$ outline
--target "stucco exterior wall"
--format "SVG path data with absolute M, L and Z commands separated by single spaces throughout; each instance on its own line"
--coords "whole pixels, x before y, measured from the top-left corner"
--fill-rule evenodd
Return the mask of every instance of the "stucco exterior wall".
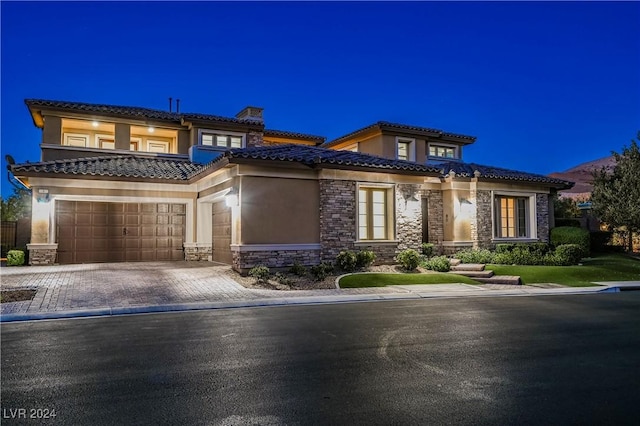
M 243 176 L 241 180 L 241 202 L 242 206 L 241 223 L 241 244 L 301 244 L 320 243 L 319 191 L 318 181 L 312 180 Z

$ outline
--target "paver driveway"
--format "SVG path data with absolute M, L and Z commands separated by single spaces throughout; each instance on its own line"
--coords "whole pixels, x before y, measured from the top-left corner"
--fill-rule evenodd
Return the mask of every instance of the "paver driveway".
M 247 289 L 239 284 L 224 272 L 230 266 L 220 266 L 205 262 L 182 262 L 156 262 L 64 265 L 23 267 L 1 267 L 2 289 L 32 288 L 37 290 L 36 296 L 30 301 L 0 304 L 2 314 L 68 311 L 82 309 L 181 304 L 183 303 L 240 301 L 275 298 L 346 294 L 389 293 L 398 291 L 390 289 L 361 289 L 286 291 Z

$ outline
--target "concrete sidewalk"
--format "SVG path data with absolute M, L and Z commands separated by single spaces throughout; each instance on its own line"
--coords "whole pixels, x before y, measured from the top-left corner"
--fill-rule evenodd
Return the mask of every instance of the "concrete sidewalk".
M 618 290 L 619 285 L 605 285 L 601 287 L 571 288 L 548 285 L 541 288 L 526 286 L 453 284 L 397 286 L 355 289 L 304 290 L 290 291 L 247 289 L 236 282 L 227 272 L 230 267 L 194 262 L 145 262 L 139 263 L 93 264 L 0 268 L 0 274 L 2 289 L 37 289 L 36 297 L 29 301 L 6 303 L 0 305 L 2 322 L 29 320 L 191 310 L 259 306 L 323 303 L 338 303 L 383 300 L 455 297 L 516 296 L 566 294 L 584 294 Z

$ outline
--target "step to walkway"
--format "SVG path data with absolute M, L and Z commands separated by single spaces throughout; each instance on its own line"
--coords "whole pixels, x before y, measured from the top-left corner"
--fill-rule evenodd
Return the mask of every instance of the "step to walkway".
M 486 268 L 484 264 L 461 264 L 463 263 L 452 266 L 451 269 L 453 271 L 482 271 Z
M 454 273 L 459 275 L 466 276 L 472 278 L 489 278 L 493 276 L 494 276 L 494 272 L 490 270 L 483 270 L 479 271 L 475 270 L 463 270 L 453 269 L 449 272 Z
M 487 284 L 502 284 L 517 285 L 521 285 L 521 281 L 519 276 L 494 275 L 493 277 L 487 278 L 476 277 L 474 279 L 482 283 Z

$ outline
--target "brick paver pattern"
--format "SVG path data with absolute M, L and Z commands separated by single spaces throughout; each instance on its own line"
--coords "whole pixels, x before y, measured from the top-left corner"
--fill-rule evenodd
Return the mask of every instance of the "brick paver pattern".
M 36 289 L 37 293 L 31 301 L 4 303 L 0 305 L 0 314 L 51 312 L 87 309 L 211 302 L 240 301 L 261 299 L 359 294 L 399 293 L 399 289 L 387 288 L 309 290 L 288 291 L 249 289 L 242 286 L 224 272 L 231 267 L 217 265 L 206 262 L 156 262 L 97 264 L 88 264 L 0 268 L 1 288 L 5 290 L 14 289 Z

